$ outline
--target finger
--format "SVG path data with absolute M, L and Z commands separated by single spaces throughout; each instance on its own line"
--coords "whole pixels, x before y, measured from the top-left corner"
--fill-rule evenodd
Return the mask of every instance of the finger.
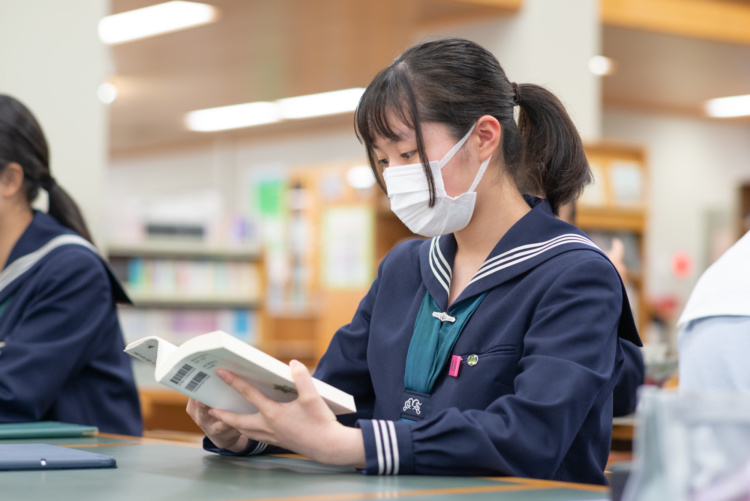
M 621 259 L 624 255 L 624 245 L 622 241 L 618 238 L 613 238 L 610 253 L 614 256 Z
M 186 413 L 194 419 L 202 419 L 207 417 L 207 411 L 211 408 L 204 404 L 194 399 L 190 398 L 187 404 L 186 409 Z
M 314 384 L 313 380 L 307 368 L 303 364 L 296 360 L 292 360 L 290 363 L 291 374 L 297 390 L 298 398 L 303 402 L 320 399 L 317 389 Z
M 187 403 L 186 410 L 189 414 L 194 411 L 197 411 L 197 401 L 192 398 L 189 398 Z
M 264 420 L 261 414 L 239 414 L 227 411 L 216 409 L 212 409 L 207 413 L 224 426 L 234 429 L 251 436 L 260 432 L 266 433 L 266 426 L 263 426 Z
M 217 369 L 215 374 L 219 377 L 226 383 L 262 412 L 267 412 L 270 406 L 274 404 L 273 400 L 268 399 L 265 395 L 256 388 L 229 371 L 222 369 Z
M 192 409 L 193 410 L 197 411 L 203 409 L 208 409 L 209 407 L 202 403 L 192 398 L 189 398 L 187 405 L 187 409 L 189 413 Z

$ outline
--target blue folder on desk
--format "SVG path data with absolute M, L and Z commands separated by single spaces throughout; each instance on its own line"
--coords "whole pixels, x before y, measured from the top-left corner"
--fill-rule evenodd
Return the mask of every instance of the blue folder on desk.
M 0 444 L 0 471 L 35 470 L 70 469 L 109 468 L 116 468 L 116 462 L 113 457 L 105 455 L 72 448 L 61 447 L 47 444 Z

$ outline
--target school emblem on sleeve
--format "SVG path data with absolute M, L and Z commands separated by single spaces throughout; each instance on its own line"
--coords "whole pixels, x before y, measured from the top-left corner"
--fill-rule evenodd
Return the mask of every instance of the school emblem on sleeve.
M 422 414 L 420 409 L 422 404 L 419 399 L 415 398 L 408 398 L 404 403 L 402 411 L 405 411 L 413 409 L 417 415 Z

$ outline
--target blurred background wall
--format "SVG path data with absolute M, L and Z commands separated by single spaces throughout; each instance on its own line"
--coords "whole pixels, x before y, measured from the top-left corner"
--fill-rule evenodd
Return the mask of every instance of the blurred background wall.
M 99 40 L 96 28 L 100 19 L 109 13 L 110 6 L 107 0 L 74 0 L 66 3 L 45 0 L 13 1 L 3 0 L 0 4 L 0 92 L 12 95 L 23 101 L 32 111 L 40 122 L 49 142 L 53 174 L 60 183 L 79 203 L 86 216 L 95 237 L 101 237 L 106 222 L 101 216 L 106 194 L 105 173 L 109 164 L 109 142 L 108 109 L 97 98 L 97 88 L 107 77 L 109 62 L 107 49 Z

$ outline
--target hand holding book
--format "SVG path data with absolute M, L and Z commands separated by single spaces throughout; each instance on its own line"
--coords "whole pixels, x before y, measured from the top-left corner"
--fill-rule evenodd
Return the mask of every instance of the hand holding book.
M 238 453 L 246 450 L 250 442 L 249 438 L 241 433 L 235 428 L 218 419 L 209 413 L 212 408 L 190 397 L 187 405 L 186 412 L 201 429 L 216 447 Z
M 289 366 L 220 330 L 190 339 L 178 347 L 154 335 L 127 345 L 125 351 L 135 358 L 154 365 L 156 381 L 191 397 L 187 411 L 217 447 L 237 452 L 245 451 L 250 439 L 285 448 L 329 464 L 344 464 L 364 466 L 364 448 L 361 430 L 344 426 L 337 421 L 335 415 L 357 412 L 352 396 L 312 377 L 301 363 L 293 361 Z
M 124 350 L 136 359 L 155 365 L 155 380 L 213 408 L 244 414 L 256 413 L 258 409 L 214 374 L 217 369 L 228 370 L 256 388 L 267 397 L 278 402 L 288 402 L 297 398 L 297 392 L 289 366 L 265 353 L 221 331 L 217 331 L 192 338 L 178 347 L 156 336 L 150 336 L 129 344 Z M 314 387 L 335 414 L 348 414 L 356 411 L 353 397 L 346 393 L 318 380 L 313 380 Z
M 338 422 L 332 411 L 318 393 L 315 382 L 304 365 L 293 360 L 290 364 L 292 378 L 299 395 L 294 401 L 283 403 L 274 401 L 236 375 L 224 370 L 217 370 L 217 375 L 230 386 L 260 410 L 257 414 L 245 415 L 210 408 L 206 413 L 213 421 L 195 420 L 213 441 L 230 439 L 234 442 L 229 449 L 235 452 L 243 451 L 248 444 L 242 437 L 288 449 L 323 463 L 337 465 L 351 465 L 364 469 L 364 444 L 361 430 L 344 426 Z M 231 430 L 235 430 L 241 436 L 235 440 Z M 215 434 L 208 433 L 207 427 Z

